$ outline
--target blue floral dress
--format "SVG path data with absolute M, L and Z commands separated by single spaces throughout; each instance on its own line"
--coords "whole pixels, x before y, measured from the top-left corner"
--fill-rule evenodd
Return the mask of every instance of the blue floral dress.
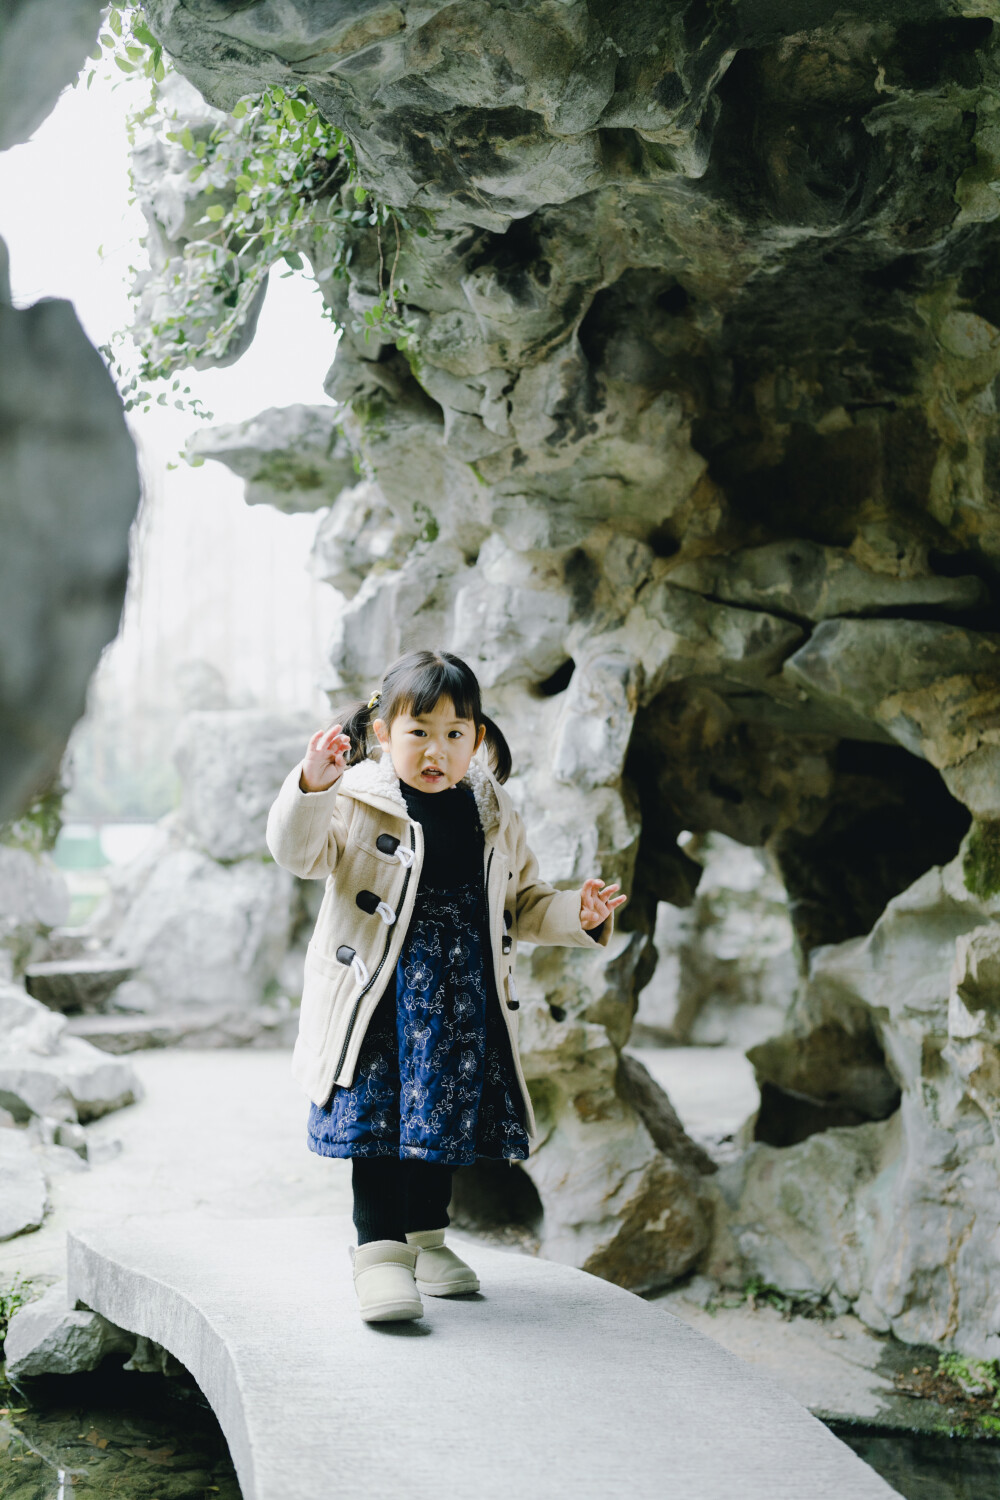
M 403 786 L 412 817 L 418 809 L 425 833 L 425 857 L 412 918 L 395 971 L 395 984 L 388 985 L 364 1036 L 353 1084 L 334 1087 L 325 1106 L 309 1105 L 308 1146 L 318 1154 L 338 1157 L 379 1156 L 416 1157 L 457 1167 L 481 1158 L 520 1160 L 528 1155 L 528 1140 L 507 1030 L 500 1010 L 490 954 L 482 863 L 483 836 L 472 791 L 463 785 L 444 793 L 422 793 Z

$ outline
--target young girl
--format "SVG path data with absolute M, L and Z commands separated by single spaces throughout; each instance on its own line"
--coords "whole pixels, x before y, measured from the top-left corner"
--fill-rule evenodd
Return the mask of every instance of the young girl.
M 511 754 L 501 731 L 482 711 L 479 683 L 466 663 L 452 654 L 417 651 L 397 659 L 368 703 L 311 737 L 304 758 L 287 776 L 268 816 L 266 842 L 276 862 L 303 878 L 328 878 L 308 953 L 292 1072 L 309 1097 L 308 1146 L 318 1154 L 352 1158 L 355 1227 L 354 1278 L 363 1320 L 384 1321 L 421 1316 L 421 1293 L 444 1296 L 479 1290 L 476 1274 L 444 1243 L 454 1167 L 482 1158 L 525 1159 L 536 1127 L 517 1047 L 518 1003 L 514 971 L 517 942 L 606 946 L 616 910 L 627 898 L 593 877 L 578 891 L 559 891 L 543 881 L 504 783 L 511 769 Z M 372 733 L 382 753 L 372 759 Z

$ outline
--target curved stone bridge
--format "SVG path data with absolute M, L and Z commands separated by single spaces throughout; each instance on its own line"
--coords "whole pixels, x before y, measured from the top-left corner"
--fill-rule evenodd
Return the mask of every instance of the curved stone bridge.
M 314 1500 L 332 1493 L 376 1495 L 381 1500 L 431 1500 L 472 1494 L 483 1500 L 684 1496 L 691 1500 L 755 1500 L 884 1500 L 896 1493 L 791 1397 L 712 1341 L 635 1295 L 572 1268 L 477 1245 L 474 1258 L 485 1292 L 471 1299 L 428 1300 L 425 1319 L 405 1325 L 364 1325 L 357 1316 L 347 1254 L 353 1227 L 342 1218 L 222 1219 L 170 1214 L 68 1233 L 68 1297 L 165 1346 L 189 1369 L 214 1408 L 229 1444 L 245 1500 Z

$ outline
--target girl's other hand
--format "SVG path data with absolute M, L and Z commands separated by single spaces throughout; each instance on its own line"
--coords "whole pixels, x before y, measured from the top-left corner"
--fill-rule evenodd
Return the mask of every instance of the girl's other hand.
M 602 880 L 597 878 L 590 878 L 584 882 L 581 892 L 580 922 L 583 930 L 590 930 L 599 926 L 611 914 L 614 909 L 625 903 L 628 898 L 624 895 L 612 895 L 621 888 L 618 883 L 605 886 Z
M 342 732 L 342 725 L 336 724 L 327 729 L 318 731 L 310 738 L 302 764 L 299 783 L 301 789 L 307 792 L 315 792 L 325 790 L 335 784 L 343 773 L 351 747 L 349 737 Z

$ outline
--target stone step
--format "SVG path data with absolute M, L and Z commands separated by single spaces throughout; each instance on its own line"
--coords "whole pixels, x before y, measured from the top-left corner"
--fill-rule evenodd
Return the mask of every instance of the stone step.
M 75 1016 L 68 1019 L 66 1030 L 69 1034 L 83 1038 L 102 1051 L 117 1054 L 162 1047 L 224 1048 L 243 1046 L 293 1046 L 297 1029 L 298 1011 L 291 1008 L 282 1010 L 270 1005 L 246 1009 L 223 1007 L 194 1007 L 150 1014 L 104 1014 Z
M 64 1012 L 80 1011 L 86 1013 L 102 1012 L 115 988 L 133 976 L 134 966 L 110 955 L 97 955 L 92 957 L 80 956 L 30 964 L 25 971 L 25 985 L 30 994 L 54 1010 Z
M 333 1494 L 373 1495 L 382 1500 L 433 1500 L 462 1495 L 484 1500 L 602 1500 L 625 1494 L 633 1500 L 734 1500 L 888 1500 L 895 1492 L 788 1394 L 717 1344 L 654 1305 L 614 1285 L 571 1268 L 451 1236 L 481 1277 L 482 1294 L 466 1299 L 425 1299 L 425 1316 L 413 1323 L 366 1325 L 358 1317 L 347 1248 L 355 1234 L 348 1218 L 208 1219 L 193 1214 L 132 1218 L 68 1232 L 68 1298 L 165 1348 L 190 1371 L 216 1412 L 232 1453 L 244 1500 L 313 1500 Z

